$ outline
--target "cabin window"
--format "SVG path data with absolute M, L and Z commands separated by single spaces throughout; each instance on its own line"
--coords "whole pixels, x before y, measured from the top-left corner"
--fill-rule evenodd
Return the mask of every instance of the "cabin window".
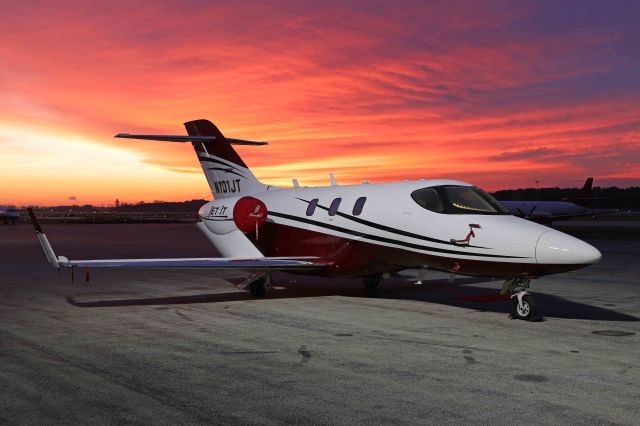
M 307 208 L 306 213 L 307 216 L 312 216 L 314 213 L 319 200 L 317 198 L 310 201 Z
M 356 201 L 352 212 L 354 216 L 357 216 L 361 214 L 365 203 L 366 201 L 366 197 L 361 197 L 356 200 Z
M 342 199 L 341 198 L 337 198 L 333 200 L 331 204 L 328 212 L 329 216 L 335 216 L 338 211 L 338 209 Z
M 440 199 L 438 194 L 434 188 L 425 188 L 413 192 L 411 196 L 417 204 L 418 204 L 422 207 L 431 211 L 440 213 L 444 210 L 442 202 Z

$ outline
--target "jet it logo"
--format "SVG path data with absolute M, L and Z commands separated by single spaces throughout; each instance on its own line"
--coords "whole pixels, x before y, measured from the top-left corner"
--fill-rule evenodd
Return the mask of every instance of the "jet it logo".
M 478 224 L 469 224 L 469 232 L 466 237 L 466 238 L 461 240 L 453 239 L 450 240 L 451 243 L 457 245 L 464 246 L 468 246 L 470 243 L 471 238 L 475 238 L 476 237 L 474 231 L 474 229 L 481 229 L 481 226 Z
M 225 206 L 212 206 L 210 209 L 208 217 L 218 217 L 225 216 L 226 218 L 226 212 L 228 208 Z

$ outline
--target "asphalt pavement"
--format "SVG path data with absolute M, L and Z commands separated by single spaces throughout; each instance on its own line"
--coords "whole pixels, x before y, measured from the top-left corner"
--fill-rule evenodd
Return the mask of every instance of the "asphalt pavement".
M 257 299 L 205 271 L 91 271 L 88 283 L 84 274 L 58 274 L 47 263 L 30 225 L 0 225 L 0 424 L 100 423 L 173 424 L 424 424 L 479 423 L 502 424 L 640 424 L 640 239 L 621 236 L 588 239 L 604 253 L 602 263 L 574 272 L 541 278 L 531 284 L 541 313 L 536 323 L 508 319 L 509 303 L 483 297 L 496 293 L 502 282 L 461 276 L 451 285 L 444 274 L 430 272 L 421 286 L 414 283 L 410 273 L 384 281 L 375 296 L 367 295 L 359 280 L 314 278 L 279 274 L 265 299 Z M 57 253 L 72 258 L 215 256 L 207 241 L 192 224 L 130 224 L 122 225 L 48 225 L 45 229 Z

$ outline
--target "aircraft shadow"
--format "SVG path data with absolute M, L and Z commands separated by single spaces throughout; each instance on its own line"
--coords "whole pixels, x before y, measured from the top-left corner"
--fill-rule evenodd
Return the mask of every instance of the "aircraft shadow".
M 490 300 L 474 300 L 474 296 L 480 299 L 484 296 L 492 294 L 490 289 L 472 286 L 459 287 L 450 285 L 447 290 L 437 291 L 416 291 L 411 289 L 409 293 L 405 290 L 383 294 L 383 297 L 390 298 L 421 301 L 482 311 L 503 313 L 508 316 L 512 309 L 512 302 L 508 300 Z M 606 308 L 586 304 L 533 290 L 532 293 L 535 298 L 538 308 L 537 320 L 542 321 L 545 317 L 554 318 L 611 321 L 624 321 L 633 322 L 640 321 L 640 318 Z M 496 296 L 497 291 L 492 292 Z
M 512 308 L 512 302 L 499 297 L 497 290 L 474 286 L 475 283 L 486 282 L 486 278 L 457 278 L 454 285 L 444 280 L 430 280 L 421 285 L 410 284 L 405 281 L 395 279 L 385 280 L 375 293 L 367 293 L 359 280 L 320 280 L 314 277 L 308 277 L 296 283 L 268 290 L 265 299 L 256 299 L 248 291 L 241 291 L 146 298 L 116 299 L 93 300 L 81 301 L 71 296 L 67 297 L 67 302 L 74 306 L 83 308 L 194 304 L 245 301 L 259 302 L 265 300 L 320 297 L 326 296 L 365 297 L 419 301 L 459 307 L 481 311 L 509 314 Z M 547 317 L 571 319 L 614 321 L 640 321 L 640 318 L 609 309 L 572 301 L 565 298 L 533 291 L 538 305 L 538 321 Z

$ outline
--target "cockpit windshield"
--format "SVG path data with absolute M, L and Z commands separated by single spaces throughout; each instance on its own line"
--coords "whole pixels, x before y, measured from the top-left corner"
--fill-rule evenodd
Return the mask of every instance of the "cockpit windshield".
M 476 187 L 464 186 L 445 185 L 421 189 L 414 191 L 411 195 L 415 202 L 422 207 L 434 212 L 448 214 L 484 214 L 488 215 L 505 214 L 509 214 L 499 203 L 496 199 L 484 191 Z

